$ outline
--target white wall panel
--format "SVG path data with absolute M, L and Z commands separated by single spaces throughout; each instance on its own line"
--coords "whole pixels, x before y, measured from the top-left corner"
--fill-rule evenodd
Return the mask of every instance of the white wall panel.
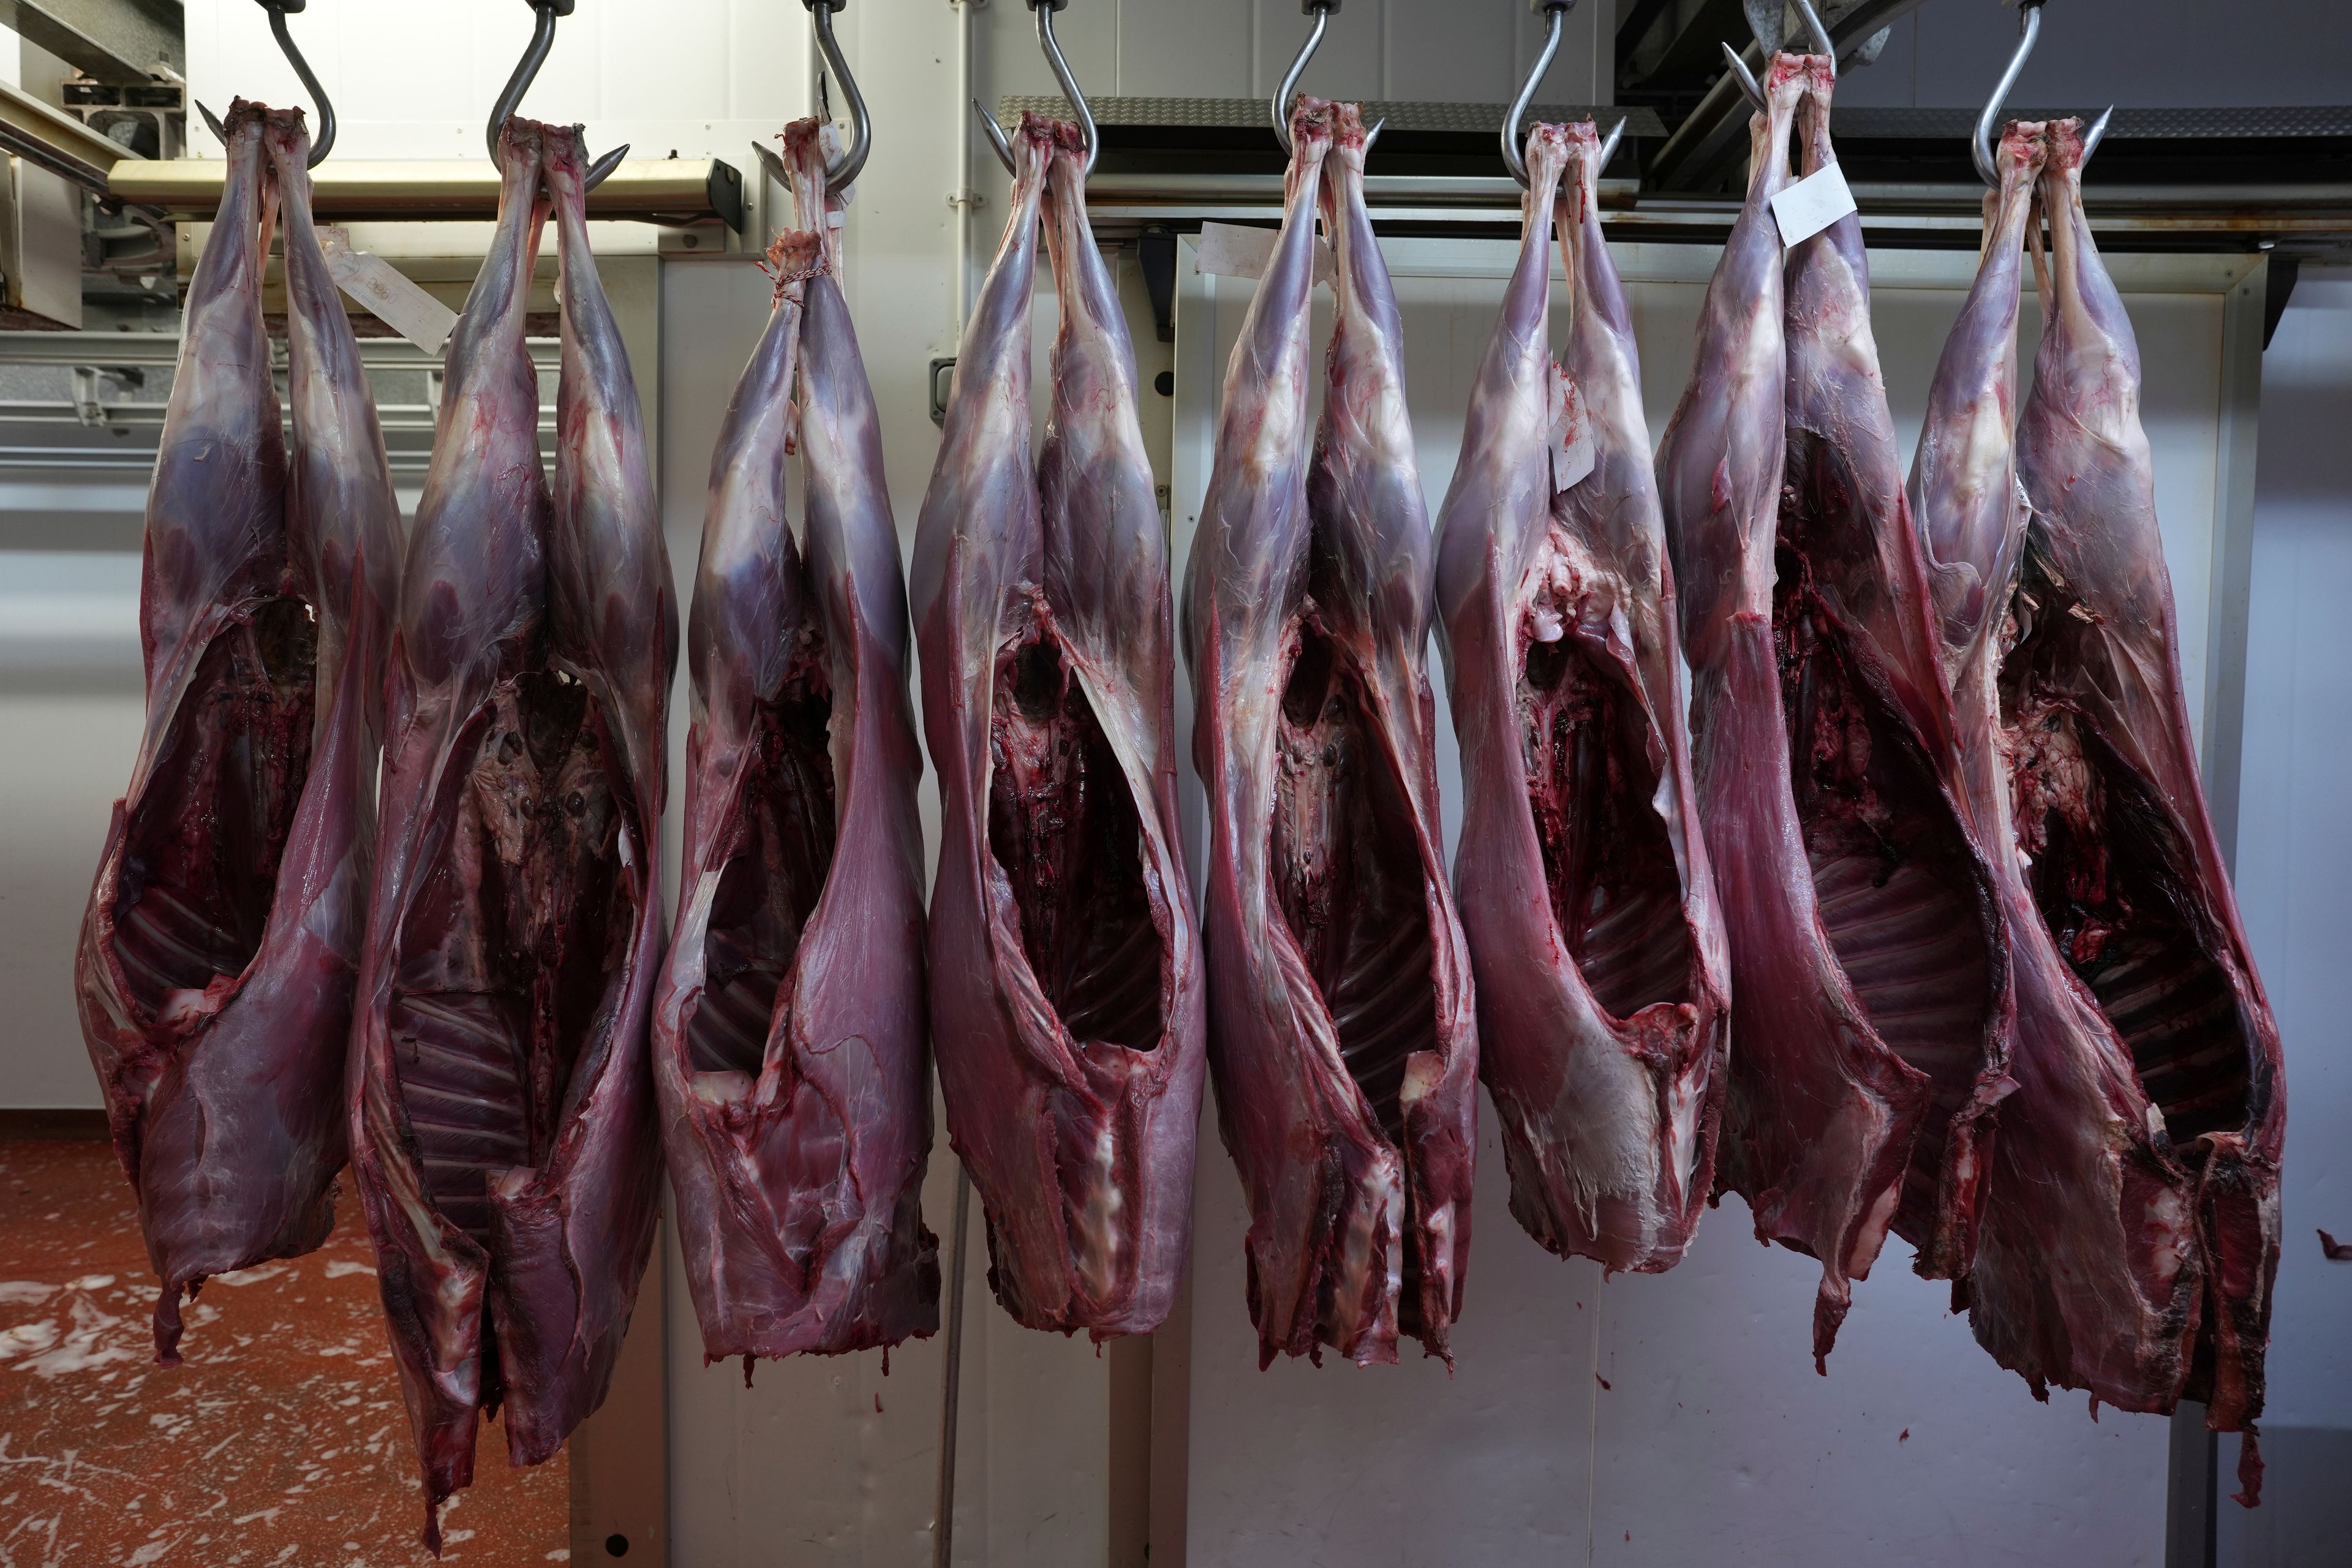
M 2236 870 L 2243 916 L 2277 1015 L 2287 1067 L 2290 1109 L 2282 1187 L 2284 1247 L 2278 1279 L 2263 1446 L 2272 1468 L 2262 1510 L 2221 1509 L 2223 1563 L 2277 1568 L 2339 1560 L 2352 1533 L 2352 1499 L 2343 1481 L 2352 1464 L 2352 1350 L 2343 1329 L 2352 1319 L 2352 1266 L 2325 1258 L 2316 1231 L 2352 1241 L 2352 1167 L 2344 1130 L 2352 1126 L 2352 1016 L 2344 1002 L 2347 932 L 2352 931 L 2352 820 L 2344 805 L 2352 770 L 2352 641 L 2344 610 L 2352 594 L 2352 270 L 2305 270 L 2264 361 L 2263 418 L 2249 640 L 2244 766 Z M 2223 1443 L 2224 1477 L 2234 1463 L 2234 1443 Z

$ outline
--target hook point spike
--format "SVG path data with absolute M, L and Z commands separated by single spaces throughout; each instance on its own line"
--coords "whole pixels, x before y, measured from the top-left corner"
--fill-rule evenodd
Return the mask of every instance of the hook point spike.
M 591 164 L 583 184 L 583 191 L 593 191 L 614 172 L 630 150 L 630 144 L 625 143 L 614 148 Z
M 1767 107 L 1764 95 L 1752 72 L 1739 52 L 1727 41 L 1721 45 L 1722 54 L 1727 69 L 1742 96 L 1756 111 L 1762 112 Z
M 2111 104 L 2097 119 L 2087 131 L 2084 139 L 2083 162 L 2085 165 L 2094 155 L 2107 132 L 2110 121 L 2116 109 Z
M 982 121 L 989 142 L 1009 174 L 1017 174 L 1017 168 L 1008 136 L 1003 128 L 990 110 L 975 97 L 971 100 L 971 107 Z
M 200 100 L 194 100 L 204 121 L 216 138 L 226 145 L 227 142 L 227 132 L 224 123 L 217 115 Z
M 1622 116 L 1601 143 L 1594 165 L 1596 181 L 1612 161 L 1624 135 L 1630 118 Z

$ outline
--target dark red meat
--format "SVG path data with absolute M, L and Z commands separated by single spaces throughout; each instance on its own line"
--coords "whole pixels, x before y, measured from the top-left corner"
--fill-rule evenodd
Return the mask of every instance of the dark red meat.
M 1150 1331 L 1164 1319 L 1186 1263 L 1203 1058 L 1202 958 L 1177 823 L 1171 610 L 1164 530 L 1137 419 L 1134 359 L 1119 304 L 1087 225 L 1077 128 L 1025 114 L 1017 133 L 1012 221 L 964 334 L 940 456 L 917 533 L 913 590 L 929 752 L 940 776 L 944 836 L 929 919 L 930 1020 L 952 1142 L 983 1200 L 998 1300 L 1024 1325 L 1105 1336 Z M 1041 216 L 1061 309 L 1052 363 L 1052 408 L 1042 450 L 1031 453 L 1031 308 Z
M 76 973 L 85 1038 L 106 1091 L 115 1145 L 133 1185 L 161 1290 L 154 1323 L 159 1361 L 178 1361 L 179 1300 L 210 1276 L 319 1247 L 332 1226 L 333 1179 L 346 1159 L 341 1091 L 371 858 L 382 658 L 402 533 L 379 431 L 351 328 L 311 226 L 302 115 L 240 101 L 231 109 L 223 205 L 187 296 L 184 333 L 148 508 L 141 609 L 149 706 L 131 790 L 117 806 L 83 929 Z M 262 266 L 283 206 L 293 448 L 285 448 L 261 310 Z
M 1249 1296 L 1264 1361 L 1333 1348 L 1356 1362 L 1394 1361 L 1400 1328 L 1440 1355 L 1461 1307 L 1475 1152 L 1476 1039 L 1468 954 L 1447 888 L 1435 789 L 1433 716 L 1424 662 L 1432 605 L 1432 546 L 1405 408 L 1399 313 L 1363 201 L 1364 132 L 1356 107 L 1297 100 L 1284 229 L 1245 319 L 1225 381 L 1215 458 L 1187 582 L 1186 632 L 1196 694 L 1194 761 L 1211 798 L 1206 913 L 1220 1125 L 1250 1200 Z M 1307 350 L 1318 209 L 1335 254 L 1337 306 L 1322 426 L 1307 444 Z
M 667 689 L 676 656 L 677 623 L 634 381 L 587 245 L 580 133 L 511 119 L 501 132 L 499 226 L 448 351 L 448 390 L 404 578 L 392 662 L 382 839 L 354 1028 L 350 1097 L 353 1171 L 368 1214 L 387 1315 L 425 1473 L 428 1543 L 438 1543 L 438 1503 L 470 1480 L 477 1420 L 502 1405 L 512 1463 L 541 1462 L 603 1399 L 651 1248 L 660 1180 L 646 1029 L 660 931 L 655 916 Z M 562 228 L 562 355 L 556 484 L 551 499 L 537 445 L 537 377 L 522 342 L 533 266 L 551 201 Z
M 683 880 L 676 931 L 654 1008 L 653 1058 L 688 1281 L 709 1358 L 848 1352 L 930 1333 L 938 1322 L 937 1241 L 922 1225 L 919 1197 L 930 1142 L 917 787 L 922 772 L 908 707 L 906 597 L 883 471 L 877 416 L 836 275 L 839 231 L 829 225 L 819 121 L 803 120 L 785 132 L 803 231 L 780 236 L 771 252 L 777 302 L 719 431 L 688 641 L 692 689 Z M 787 455 L 797 449 L 808 485 L 802 541 L 789 528 Z
M 2135 336 L 2081 214 L 2079 124 L 2011 125 L 1978 288 L 1939 366 L 1912 493 L 1931 552 L 1976 815 L 1995 858 L 2017 962 L 2016 1095 L 2002 1108 L 1970 1314 L 1980 1342 L 2041 1392 L 2053 1383 L 2130 1410 L 2166 1412 L 2183 1396 L 2207 1403 L 2210 1427 L 2249 1432 L 2262 1405 L 2270 1287 L 2278 1257 L 2277 1164 L 2284 1126 L 2280 1047 L 2202 796 L 2179 668 L 2172 598 L 2157 524 Z M 2010 438 L 2020 238 L 2048 218 L 2053 251 L 2041 269 L 2045 324 L 2032 392 Z M 2246 1470 L 2248 1501 L 2259 1484 L 2259 1458 Z
M 1727 952 L 1692 790 L 1674 605 L 1631 318 L 1598 222 L 1598 142 L 1591 123 L 1533 128 L 1527 150 L 1532 180 L 1522 252 L 1470 404 L 1461 460 L 1441 516 L 1435 577 L 1465 781 L 1464 821 L 1454 877 L 1477 983 L 1481 1074 L 1496 1100 L 1516 1217 L 1548 1248 L 1635 1271 L 1662 1271 L 1680 1259 L 1711 1192 L 1728 1039 Z M 1554 224 L 1567 253 L 1569 338 L 1561 361 L 1552 362 L 1546 322 Z

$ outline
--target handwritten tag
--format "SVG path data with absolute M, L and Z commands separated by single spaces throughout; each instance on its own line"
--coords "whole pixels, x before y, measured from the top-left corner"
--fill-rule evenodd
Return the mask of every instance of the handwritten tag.
M 1789 185 L 1771 198 L 1771 205 L 1785 246 L 1792 247 L 1823 231 L 1843 217 L 1858 212 L 1857 205 L 1838 165 L 1832 163 Z
M 1553 416 L 1549 443 L 1552 492 L 1557 495 L 1570 491 L 1591 474 L 1597 464 L 1597 447 L 1588 409 L 1577 386 L 1555 367 L 1553 374 Z
M 1204 274 L 1261 279 L 1270 264 L 1280 236 L 1276 230 L 1206 222 L 1202 228 L 1197 262 L 1198 269 Z M 1318 283 L 1328 282 L 1334 277 L 1335 262 L 1328 243 L 1318 237 L 1315 243 L 1315 279 Z
M 352 299 L 427 353 L 439 353 L 458 320 L 455 312 L 378 256 L 351 248 L 347 236 L 338 228 L 321 226 L 317 231 L 331 278 Z

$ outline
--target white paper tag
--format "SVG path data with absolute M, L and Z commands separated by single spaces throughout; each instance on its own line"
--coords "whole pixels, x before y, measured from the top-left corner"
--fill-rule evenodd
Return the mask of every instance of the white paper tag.
M 1566 493 L 1591 475 L 1597 465 L 1597 446 L 1587 407 L 1577 386 L 1555 367 L 1553 371 L 1553 417 L 1549 446 L 1553 494 Z
M 1262 278 L 1270 264 L 1280 235 L 1277 230 L 1206 222 L 1202 226 L 1197 257 L 1198 270 L 1205 274 L 1255 279 Z M 1328 243 L 1318 237 L 1315 243 L 1315 277 L 1317 283 L 1328 282 L 1334 275 L 1334 259 Z
M 1784 246 L 1792 247 L 1816 235 L 1842 218 L 1859 210 L 1838 165 L 1832 163 L 1787 186 L 1770 199 Z
M 427 353 L 439 353 L 458 320 L 456 313 L 380 257 L 351 248 L 347 236 L 339 228 L 322 225 L 316 230 L 331 276 L 338 286 L 360 304 Z

